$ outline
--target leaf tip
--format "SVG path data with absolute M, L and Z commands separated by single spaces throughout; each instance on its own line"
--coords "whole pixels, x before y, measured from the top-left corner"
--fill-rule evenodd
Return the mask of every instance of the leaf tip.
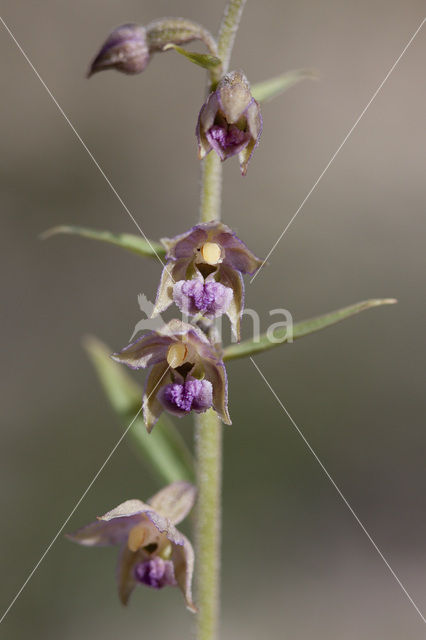
M 55 226 L 57 227 L 52 227 L 42 232 L 38 236 L 40 240 L 44 240 L 48 239 L 54 235 L 66 232 L 66 227 L 60 226 Z
M 399 301 L 395 298 L 388 298 L 384 299 L 379 299 L 375 301 L 378 306 L 383 305 L 388 305 L 397 304 L 398 302 Z

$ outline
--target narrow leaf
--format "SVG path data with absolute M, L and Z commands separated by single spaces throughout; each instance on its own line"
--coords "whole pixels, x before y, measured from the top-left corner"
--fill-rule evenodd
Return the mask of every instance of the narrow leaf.
M 183 48 L 177 45 L 172 43 L 168 43 L 163 47 L 163 51 L 173 49 L 185 57 L 193 63 L 204 68 L 209 69 L 213 69 L 221 65 L 221 61 L 218 57 L 208 54 L 203 54 L 192 52 L 190 52 Z
M 262 82 L 255 84 L 251 86 L 251 92 L 254 98 L 259 102 L 267 102 L 278 96 L 299 82 L 306 79 L 317 79 L 318 77 L 314 71 L 306 69 L 302 69 L 298 70 L 290 71 Z
M 384 305 L 393 304 L 398 301 L 394 299 L 369 299 L 352 305 L 323 315 L 314 317 L 294 324 L 292 336 L 289 334 L 287 326 L 274 331 L 274 341 L 271 341 L 267 334 L 263 334 L 256 339 L 244 341 L 238 344 L 234 344 L 227 347 L 224 351 L 224 360 L 229 360 L 248 356 L 274 348 L 288 341 L 289 336 L 294 340 L 323 329 L 361 312 L 374 307 Z
M 177 429 L 167 415 L 162 414 L 152 433 L 148 435 L 141 414 L 134 422 L 128 433 L 129 440 L 138 454 L 148 463 L 162 482 L 170 483 L 179 480 L 194 481 L 194 468 L 191 454 Z M 140 408 L 142 400 L 142 391 L 121 365 L 115 362 L 110 358 L 111 350 L 96 338 L 89 337 L 84 340 L 84 345 L 98 375 L 105 392 L 112 406 L 120 418 L 121 426 L 123 430 L 129 425 Z
M 150 257 L 164 258 L 165 254 L 165 250 L 163 246 L 157 242 L 145 240 L 142 236 L 125 233 L 114 233 L 107 231 L 102 231 L 76 226 L 70 226 L 65 225 L 52 228 L 41 234 L 41 239 L 46 239 L 58 234 L 72 234 L 91 239 L 112 244 L 120 247 L 140 255 Z

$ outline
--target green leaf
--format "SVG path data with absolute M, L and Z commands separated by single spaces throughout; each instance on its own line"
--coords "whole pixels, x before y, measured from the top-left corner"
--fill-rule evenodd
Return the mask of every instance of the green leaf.
M 41 234 L 41 239 L 46 239 L 58 234 L 69 234 L 78 235 L 82 237 L 112 244 L 120 247 L 142 256 L 164 258 L 165 254 L 165 248 L 159 243 L 152 241 L 147 241 L 141 236 L 125 233 L 114 233 L 107 231 L 102 231 L 76 226 L 61 225 L 50 229 Z
M 292 336 L 293 340 L 297 339 L 323 329 L 361 312 L 374 307 L 384 305 L 393 304 L 398 301 L 394 299 L 372 299 L 360 302 L 326 314 L 298 322 L 293 325 L 293 332 Z M 276 347 L 288 341 L 288 327 L 283 327 L 274 331 L 274 341 L 271 341 L 267 334 L 263 334 L 256 340 L 247 340 L 240 343 L 228 346 L 224 351 L 224 360 L 230 360 L 245 357 L 265 351 Z
M 259 102 L 267 102 L 278 96 L 299 82 L 306 79 L 317 79 L 318 75 L 314 71 L 306 69 L 302 69 L 298 70 L 290 71 L 262 82 L 255 84 L 251 86 L 251 92 L 254 98 Z
M 147 433 L 142 416 L 138 416 L 129 431 L 128 436 L 135 450 L 150 466 L 162 482 L 170 483 L 179 480 L 194 481 L 194 465 L 192 456 L 179 432 L 167 415 L 163 413 L 151 434 Z M 142 391 L 129 375 L 122 365 L 115 362 L 110 358 L 111 350 L 96 338 L 89 337 L 84 340 L 84 345 L 94 366 L 107 397 L 120 419 L 122 430 L 126 428 L 141 407 Z
M 203 54 L 192 52 L 190 52 L 183 48 L 177 45 L 172 43 L 168 43 L 163 47 L 163 51 L 166 51 L 172 49 L 176 51 L 185 57 L 193 63 L 204 68 L 209 69 L 214 69 L 221 65 L 221 61 L 218 57 L 208 54 Z

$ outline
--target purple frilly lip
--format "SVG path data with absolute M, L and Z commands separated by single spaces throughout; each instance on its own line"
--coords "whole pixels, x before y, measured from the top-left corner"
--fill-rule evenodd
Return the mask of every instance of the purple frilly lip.
M 135 565 L 134 570 L 134 574 L 136 581 L 140 583 L 155 589 L 160 589 L 166 586 L 177 586 L 177 582 L 175 576 L 173 563 L 169 560 L 164 560 L 160 557 L 155 557 Z
M 227 125 L 226 123 L 221 125 L 214 125 L 206 131 L 206 137 L 213 150 L 218 154 L 222 161 L 239 153 L 247 146 L 250 140 L 250 134 L 240 129 L 235 125 Z
M 198 380 L 189 376 L 184 382 L 178 383 L 172 383 L 162 387 L 159 398 L 166 410 L 175 415 L 180 417 L 192 411 L 199 413 L 204 412 L 212 406 L 213 400 L 213 388 L 211 382 L 207 380 Z
M 194 316 L 200 313 L 205 317 L 210 318 L 218 317 L 226 312 L 232 300 L 233 292 L 230 287 L 226 287 L 221 283 L 209 278 L 205 279 L 201 276 L 188 280 L 182 280 L 176 283 L 173 288 L 173 299 L 181 312 L 190 316 Z

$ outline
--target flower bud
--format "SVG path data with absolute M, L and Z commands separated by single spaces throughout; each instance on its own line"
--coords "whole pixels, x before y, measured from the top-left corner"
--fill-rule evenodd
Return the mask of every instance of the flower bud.
M 163 18 L 152 22 L 145 27 L 134 24 L 126 24 L 117 28 L 110 34 L 92 63 L 88 75 L 89 77 L 95 73 L 110 68 L 114 68 L 127 74 L 137 74 L 144 71 L 154 53 L 165 51 L 168 44 L 181 45 L 196 40 L 202 41 L 214 57 L 217 53 L 217 45 L 212 35 L 203 27 L 197 23 L 181 18 Z
M 150 54 L 147 42 L 146 31 L 144 27 L 133 24 L 126 24 L 117 28 L 110 34 L 92 63 L 90 67 L 88 75 L 89 77 L 95 73 L 106 69 L 113 68 L 127 74 L 137 74 L 142 72 L 146 67 L 150 59 Z
M 212 149 L 217 153 L 222 161 L 238 153 L 242 175 L 246 174 L 248 163 L 259 140 L 262 130 L 262 119 L 259 106 L 252 96 L 247 79 L 241 71 L 234 71 L 225 75 L 219 83 L 216 90 L 210 94 L 200 111 L 196 131 L 199 149 L 199 156 L 202 160 Z

